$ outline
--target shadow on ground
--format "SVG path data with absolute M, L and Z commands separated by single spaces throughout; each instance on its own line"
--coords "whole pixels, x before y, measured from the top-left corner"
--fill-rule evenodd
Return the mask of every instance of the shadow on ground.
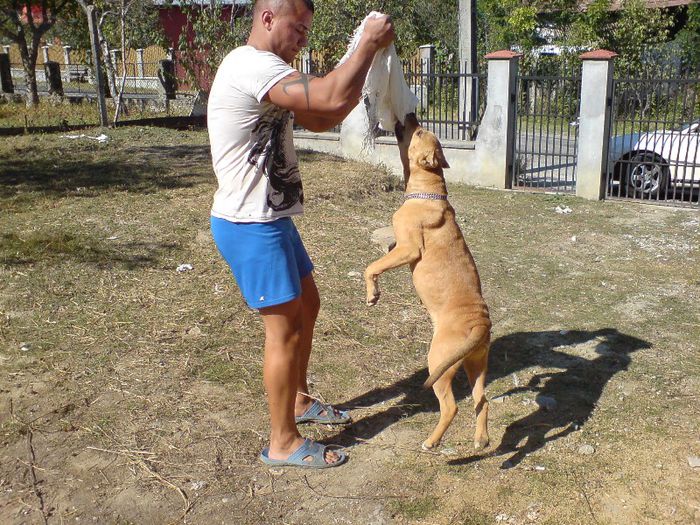
M 615 374 L 628 368 L 633 352 L 651 346 L 648 342 L 622 333 L 611 327 L 594 331 L 575 331 L 519 332 L 496 339 L 491 345 L 488 382 L 508 376 L 531 367 L 556 368 L 560 371 L 534 375 L 527 385 L 515 387 L 507 392 L 486 391 L 489 398 L 511 395 L 522 392 L 532 392 L 538 402 L 536 411 L 509 424 L 500 443 L 486 452 L 450 461 L 451 465 L 465 465 L 486 457 L 507 456 L 501 468 L 509 468 L 518 464 L 526 455 L 540 448 L 549 442 L 560 438 L 583 426 L 591 416 L 606 384 Z M 344 409 L 374 405 L 402 396 L 395 406 L 361 419 L 327 440 L 347 446 L 372 438 L 399 420 L 423 412 L 439 412 L 438 403 L 433 393 L 421 387 L 428 374 L 425 368 L 389 386 L 375 389 L 342 404 Z M 457 375 L 453 383 L 455 397 L 460 401 L 470 394 L 464 372 Z M 546 435 L 553 428 L 562 429 L 552 435 Z M 473 417 L 471 410 L 468 417 Z
M 189 188 L 200 182 L 208 182 L 212 180 L 201 176 L 202 166 L 210 166 L 209 149 L 204 145 L 183 145 L 148 147 L 129 147 L 117 150 L 112 158 L 96 161 L 92 159 L 90 149 L 81 144 L 82 150 L 50 156 L 45 151 L 26 149 L 8 159 L 4 159 L 0 167 L 0 197 L 11 197 L 23 193 L 35 192 L 44 195 L 86 197 L 93 196 L 98 192 L 112 190 L 147 193 L 165 189 Z M 178 159 L 175 173 L 173 173 L 173 159 Z M 65 144 L 66 152 L 70 151 L 71 144 Z

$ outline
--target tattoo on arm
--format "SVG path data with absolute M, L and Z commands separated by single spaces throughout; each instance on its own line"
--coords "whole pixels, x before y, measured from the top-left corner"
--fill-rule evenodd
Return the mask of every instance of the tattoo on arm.
M 282 88 L 284 93 L 288 95 L 288 88 L 294 85 L 299 84 L 303 86 L 307 102 L 307 109 L 310 109 L 310 103 L 309 84 L 315 77 L 310 76 L 300 72 L 300 77 L 283 83 Z

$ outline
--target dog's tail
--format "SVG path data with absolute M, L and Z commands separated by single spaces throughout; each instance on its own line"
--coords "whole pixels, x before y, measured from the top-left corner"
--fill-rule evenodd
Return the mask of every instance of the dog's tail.
M 490 330 L 490 324 L 488 325 L 478 325 L 473 327 L 463 345 L 459 348 L 451 355 L 446 358 L 430 375 L 423 385 L 425 389 L 431 388 L 436 381 L 452 366 L 466 357 L 486 341 L 489 336 Z

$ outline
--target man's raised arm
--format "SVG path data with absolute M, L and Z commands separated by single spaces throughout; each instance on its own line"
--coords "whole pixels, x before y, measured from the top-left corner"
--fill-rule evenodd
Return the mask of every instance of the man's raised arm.
M 367 20 L 359 45 L 348 60 L 324 77 L 319 78 L 301 73 L 294 73 L 281 80 L 270 89 L 265 98 L 276 105 L 294 112 L 296 121 L 304 127 L 312 131 L 323 131 L 331 128 L 341 122 L 358 103 L 367 74 L 375 54 L 378 50 L 390 44 L 394 38 L 393 26 L 390 17 L 385 16 Z

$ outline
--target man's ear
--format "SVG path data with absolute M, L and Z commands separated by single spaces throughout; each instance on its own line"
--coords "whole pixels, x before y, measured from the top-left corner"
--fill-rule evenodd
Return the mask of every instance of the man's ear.
M 271 28 L 272 21 L 274 16 L 274 14 L 271 10 L 267 9 L 262 12 L 261 16 L 263 24 L 264 27 L 269 31 Z

